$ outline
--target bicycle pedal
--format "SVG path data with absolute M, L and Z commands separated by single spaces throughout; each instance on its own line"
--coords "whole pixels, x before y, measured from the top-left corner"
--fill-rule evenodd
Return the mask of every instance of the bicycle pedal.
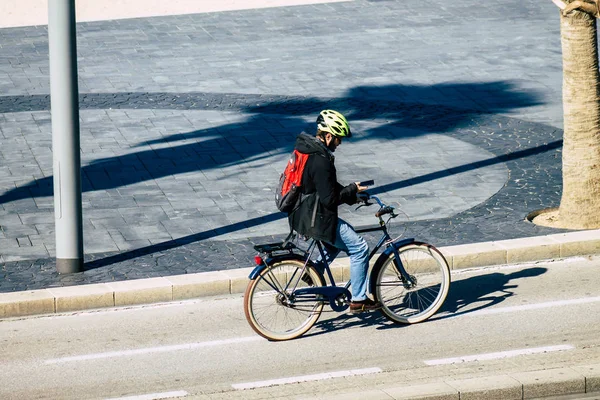
M 310 286 L 314 286 L 314 282 L 312 278 L 307 274 L 305 273 L 301 278 L 302 281 L 306 283 L 306 284 Z

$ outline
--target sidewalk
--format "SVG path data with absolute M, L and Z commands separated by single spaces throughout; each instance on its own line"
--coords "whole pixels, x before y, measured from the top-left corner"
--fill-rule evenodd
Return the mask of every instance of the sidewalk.
M 0 293 L 245 268 L 252 265 L 253 244 L 281 239 L 288 230 L 284 216 L 273 208 L 273 189 L 298 131 L 314 128 L 315 115 L 323 108 L 339 109 L 349 117 L 356 137 L 336 152 L 339 179 L 343 182 L 372 178 L 377 182 L 371 191 L 407 213 L 395 227 L 396 233 L 444 246 L 549 235 L 562 232 L 536 226 L 524 220 L 529 212 L 558 204 L 561 184 L 561 125 L 558 26 L 554 4 L 525 5 L 508 0 L 472 10 L 464 0 L 449 10 L 440 1 L 435 17 L 413 5 L 390 1 L 360 1 L 79 23 L 78 32 L 86 272 L 58 277 L 54 265 L 54 230 L 47 38 L 44 25 L 1 29 L 0 94 Z M 373 210 L 343 207 L 340 216 L 358 226 L 374 224 Z M 467 31 L 479 32 L 479 41 L 469 45 L 459 40 Z M 335 48 L 327 63 L 314 62 L 316 56 Z M 25 3 L 19 3 L 21 16 L 30 12 Z M 506 19 L 512 20 L 510 33 L 505 29 Z
M 79 23 L 78 32 L 86 272 L 58 277 L 54 265 L 54 231 L 47 39 L 45 26 L 0 29 L 0 89 L 0 293 L 246 268 L 252 265 L 253 244 L 281 239 L 288 230 L 284 216 L 273 211 L 273 189 L 298 131 L 314 128 L 315 115 L 323 108 L 339 109 L 349 117 L 356 137 L 336 152 L 339 180 L 376 179 L 372 192 L 403 210 L 407 216 L 395 226 L 396 233 L 444 246 L 542 236 L 562 232 L 533 225 L 524 219 L 530 211 L 558 205 L 560 192 L 561 123 L 558 24 L 554 4 L 525 5 L 510 0 L 473 9 L 463 0 L 453 8 L 434 2 L 435 16 L 410 3 L 360 1 Z M 358 226 L 374 224 L 373 210 L 344 207 L 340 216 Z M 460 40 L 467 32 L 477 32 L 479 41 L 469 44 Z M 327 63 L 314 62 L 318 54 L 329 54 Z M 511 20 L 511 32 L 505 29 L 506 20 Z
M 70 276 L 57 276 L 54 265 L 54 231 L 47 39 L 44 26 L 1 29 L 0 74 L 0 292 L 8 292 L 245 268 L 252 265 L 253 244 L 280 240 L 288 230 L 284 216 L 273 208 L 273 189 L 298 132 L 314 128 L 315 115 L 323 108 L 339 109 L 349 117 L 356 137 L 336 151 L 339 181 L 375 178 L 373 192 L 408 214 L 396 227 L 399 234 L 446 246 L 548 235 L 562 232 L 538 227 L 524 220 L 530 211 L 558 205 L 561 183 L 560 48 L 556 10 L 552 3 L 528 5 L 508 0 L 474 9 L 464 0 L 449 9 L 444 2 L 431 3 L 438 13 L 424 12 L 418 5 L 389 1 L 361 1 L 80 23 L 78 29 L 86 272 Z M 376 223 L 372 210 L 342 207 L 341 217 L 360 227 Z M 461 39 L 469 32 L 477 32 L 479 40 L 470 44 Z M 317 56 L 326 54 L 328 62 L 315 62 Z M 323 24 L 325 15 L 337 16 Z
M 457 11 L 440 6 L 436 17 L 397 2 L 356 1 L 262 9 L 79 23 L 78 31 L 82 132 L 82 159 L 86 272 L 59 277 L 54 266 L 51 135 L 49 120 L 47 37 L 44 26 L 0 29 L 0 57 L 10 61 L 0 65 L 0 244 L 0 292 L 13 293 L 90 284 L 120 285 L 129 280 L 152 279 L 162 282 L 170 277 L 203 273 L 242 275 L 252 264 L 254 243 L 279 241 L 288 230 L 284 215 L 273 211 L 273 189 L 298 131 L 310 129 L 320 108 L 335 108 L 347 114 L 357 137 L 336 152 L 339 177 L 342 182 L 373 178 L 376 184 L 371 191 L 407 213 L 391 231 L 444 247 L 550 235 L 562 232 L 533 225 L 524 219 L 530 211 L 558 205 L 561 185 L 560 156 L 562 134 L 559 107 L 560 71 L 551 66 L 560 63 L 554 5 L 530 5 L 504 0 L 502 19 L 496 8 Z M 340 216 L 358 226 L 374 224 L 373 210 L 343 207 Z M 328 66 L 313 62 L 314 55 L 334 45 L 341 57 L 332 57 Z M 454 40 L 470 30 L 479 32 L 486 49 Z M 336 15 L 336 22 L 318 23 L 322 15 Z M 527 53 L 526 48 L 536 48 L 544 63 Z M 505 18 L 513 20 L 511 32 L 504 30 Z M 531 24 L 531 16 L 544 20 L 542 24 Z M 27 16 L 25 3 L 21 3 L 20 16 Z

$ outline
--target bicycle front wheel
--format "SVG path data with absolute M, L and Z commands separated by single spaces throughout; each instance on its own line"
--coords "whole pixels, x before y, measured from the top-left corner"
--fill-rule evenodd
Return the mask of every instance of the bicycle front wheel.
M 311 265 L 307 265 L 303 274 L 304 262 L 297 260 L 286 260 L 274 264 L 268 267 L 256 278 L 249 283 L 244 296 L 244 308 L 247 321 L 256 333 L 270 340 L 278 341 L 293 339 L 300 336 L 309 330 L 318 320 L 324 305 L 323 301 L 316 295 L 295 296 L 295 290 L 315 286 L 324 286 L 323 276 Z
M 431 317 L 440 308 L 447 296 L 450 284 L 450 272 L 448 264 L 442 254 L 433 246 L 423 243 L 414 243 L 400 247 L 398 252 L 402 265 L 412 279 L 412 284 L 402 277 L 395 264 L 396 257 L 393 252 L 374 272 L 375 278 L 374 294 L 383 306 L 381 311 L 386 318 L 397 323 L 410 324 L 421 322 Z

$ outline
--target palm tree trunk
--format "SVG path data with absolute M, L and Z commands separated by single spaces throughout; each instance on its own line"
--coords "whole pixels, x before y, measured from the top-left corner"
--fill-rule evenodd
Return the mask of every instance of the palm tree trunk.
M 561 15 L 561 36 L 563 60 L 563 103 L 564 119 L 563 168 L 563 190 L 558 215 L 558 225 L 563 228 L 580 229 L 600 228 L 600 79 L 598 64 L 596 18 L 584 12 L 576 11 L 565 17 Z

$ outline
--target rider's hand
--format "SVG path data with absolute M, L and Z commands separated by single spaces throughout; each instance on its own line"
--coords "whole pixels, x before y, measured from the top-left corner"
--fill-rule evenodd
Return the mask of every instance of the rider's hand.
M 360 182 L 355 182 L 355 186 L 356 185 L 358 190 L 356 191 L 361 192 L 362 192 L 366 190 L 367 188 L 368 190 L 368 186 L 362 186 L 361 187 Z

